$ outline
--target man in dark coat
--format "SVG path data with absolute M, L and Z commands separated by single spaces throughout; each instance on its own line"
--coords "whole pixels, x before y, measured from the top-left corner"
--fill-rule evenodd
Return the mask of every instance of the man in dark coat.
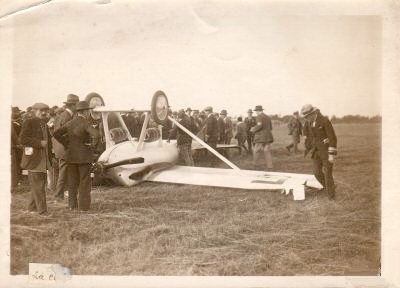
M 214 115 L 212 107 L 209 106 L 204 109 L 205 116 L 204 125 L 205 125 L 204 130 L 204 135 L 205 141 L 208 145 L 214 149 L 218 148 L 217 147 L 218 137 L 218 124 L 217 120 Z M 209 154 L 209 161 L 212 167 L 215 163 L 215 156 L 210 153 Z
M 256 169 L 260 166 L 259 161 L 264 158 L 267 170 L 273 170 L 273 163 L 272 159 L 271 146 L 274 140 L 272 133 L 272 123 L 271 119 L 267 115 L 263 113 L 263 109 L 261 105 L 256 106 L 254 111 L 257 113 L 256 121 L 256 125 L 250 129 L 250 132 L 254 134 L 254 152 L 253 156 L 254 160 L 254 164 Z
M 58 201 L 64 201 L 64 193 L 67 189 L 68 179 L 67 171 L 66 152 L 64 146 L 58 141 L 53 136 L 53 145 L 54 153 L 58 163 L 58 175 L 55 194 L 55 199 Z M 75 104 L 79 101 L 79 97 L 73 94 L 69 94 L 65 103 L 65 110 L 59 115 L 55 118 L 54 123 L 54 132 L 62 127 L 68 122 L 72 120 L 75 110 Z
M 33 117 L 25 120 L 22 126 L 20 137 L 20 142 L 24 147 L 21 165 L 23 168 L 28 170 L 28 176 L 31 187 L 31 200 L 28 209 L 30 211 L 36 211 L 41 215 L 48 216 L 45 189 L 47 178 L 47 171 L 51 166 L 51 148 L 50 134 L 47 126 L 45 120 L 47 116 L 49 108 L 46 104 L 41 103 L 37 103 L 32 106 L 32 113 Z
M 91 189 L 91 185 L 90 170 L 93 159 L 93 148 L 98 140 L 99 136 L 98 130 L 92 127 L 88 121 L 88 118 L 90 114 L 88 101 L 81 101 L 76 104 L 76 109 L 77 115 L 62 127 L 54 132 L 54 136 L 59 142 L 63 144 L 66 149 L 66 160 L 68 164 L 68 180 L 69 202 L 69 209 L 71 210 L 78 209 L 82 211 L 86 211 L 90 209 L 91 199 L 90 195 Z M 80 197 L 77 199 L 77 194 Z
M 299 115 L 298 111 L 295 111 L 288 124 L 289 135 L 291 135 L 292 141 L 292 143 L 285 147 L 290 152 L 290 148 L 294 148 L 294 153 L 298 153 L 298 145 L 300 142 L 300 138 L 302 134 L 302 124 L 300 120 L 299 119 Z
M 193 161 L 191 145 L 192 143 L 192 138 L 187 133 L 182 130 L 176 125 L 170 130 L 170 135 L 169 139 L 171 139 L 175 136 L 176 137 L 180 160 L 184 162 L 188 166 L 194 166 L 194 161 Z M 178 112 L 178 122 L 187 129 L 192 132 L 192 121 L 190 117 L 186 115 L 183 109 Z
M 217 122 L 218 120 L 218 143 L 223 144 L 225 144 L 225 120 L 227 113 L 227 111 L 226 110 L 222 110 L 219 116 Z
M 18 138 L 20 134 L 22 125 L 21 112 L 18 107 L 12 107 L 11 135 L 11 176 L 12 174 L 11 183 L 12 189 L 16 188 L 21 178 L 21 170 L 20 165 L 22 154 L 22 150 L 20 146 Z
M 205 126 L 205 132 L 204 130 L 205 138 L 205 142 L 213 148 L 216 149 L 218 140 L 218 125 L 217 120 L 214 115 L 212 111 L 212 107 L 206 107 L 204 110 L 206 117 L 204 122 Z
M 247 138 L 248 150 L 250 154 L 252 154 L 252 150 L 253 140 L 254 135 L 251 132 L 250 134 L 250 129 L 256 125 L 256 120 L 254 116 L 253 115 L 252 116 L 253 112 L 250 108 L 247 113 L 249 115 L 245 118 L 244 122 L 246 125 L 247 131 Z
M 239 148 L 240 150 L 240 155 L 242 152 L 242 148 L 246 151 L 248 151 L 245 145 L 244 144 L 247 139 L 247 129 L 246 125 L 243 121 L 242 117 L 240 115 L 237 119 L 237 129 L 235 137 L 237 139 Z
M 306 137 L 305 144 L 306 142 L 306 150 L 310 150 L 312 154 L 314 175 L 327 192 L 330 200 L 335 200 L 335 186 L 333 176 L 333 167 L 334 159 L 337 154 L 337 138 L 331 122 L 327 117 L 322 115 L 318 109 L 309 104 L 302 106 L 301 112 L 303 116 L 307 120 L 304 126 L 304 134 Z

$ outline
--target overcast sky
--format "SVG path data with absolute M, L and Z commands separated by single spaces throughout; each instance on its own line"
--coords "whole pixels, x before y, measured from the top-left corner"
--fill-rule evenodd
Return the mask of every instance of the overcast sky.
M 303 104 L 310 103 L 320 108 L 324 114 L 341 116 L 347 114 L 380 115 L 381 105 L 380 85 L 381 29 L 380 18 L 372 16 L 271 16 L 261 2 L 244 3 L 223 1 L 216 2 L 160 1 L 115 1 L 106 5 L 98 5 L 94 1 L 67 3 L 55 1 L 15 17 L 14 78 L 13 104 L 25 108 L 35 102 L 44 102 L 50 105 L 61 105 L 70 92 L 82 97 L 93 91 L 100 93 L 108 105 L 127 108 L 150 107 L 151 97 L 156 90 L 164 90 L 173 109 L 189 107 L 201 109 L 210 105 L 217 111 L 226 108 L 231 115 L 245 114 L 246 110 L 257 105 L 263 105 L 267 114 L 288 114 L 300 109 Z

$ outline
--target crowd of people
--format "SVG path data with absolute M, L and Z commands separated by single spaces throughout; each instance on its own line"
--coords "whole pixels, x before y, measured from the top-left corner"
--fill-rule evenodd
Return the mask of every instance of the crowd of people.
M 91 200 L 90 196 L 92 181 L 90 176 L 92 164 L 105 148 L 103 128 L 100 119 L 91 117 L 89 101 L 80 101 L 78 96 L 70 94 L 61 107 L 56 106 L 50 107 L 43 103 L 36 103 L 24 111 L 12 106 L 11 137 L 11 148 L 12 192 L 20 184 L 23 169 L 27 170 L 31 191 L 31 199 L 27 210 L 45 216 L 49 215 L 46 202 L 46 188 L 51 191 L 55 202 L 65 202 L 65 191 L 68 191 L 68 210 L 86 211 L 90 209 Z M 260 104 L 253 109 L 248 109 L 246 118 L 238 117 L 233 120 L 225 109 L 218 113 L 214 112 L 212 106 L 205 107 L 202 111 L 189 108 L 169 113 L 180 125 L 176 125 L 171 121 L 162 128 L 162 137 L 169 140 L 176 139 L 180 161 L 185 165 L 194 166 L 192 143 L 193 139 L 185 130 L 189 131 L 204 141 L 213 149 L 218 149 L 219 144 L 230 144 L 235 137 L 241 156 L 243 151 L 253 157 L 254 169 L 270 171 L 273 169 L 272 144 L 274 140 L 272 122 Z M 291 143 L 285 147 L 290 152 L 299 153 L 298 146 L 301 136 L 305 135 L 305 156 L 310 152 L 313 160 L 314 175 L 328 193 L 329 199 L 335 199 L 335 187 L 332 173 L 337 141 L 333 126 L 327 117 L 323 116 L 317 108 L 310 105 L 304 105 L 301 110 L 301 115 L 305 121 L 301 121 L 300 114 L 296 111 L 288 123 L 288 127 Z M 132 113 L 124 113 L 122 117 L 132 137 L 139 137 L 145 116 L 132 110 Z M 209 154 L 208 158 L 210 167 L 216 165 L 215 158 Z M 149 127 L 157 127 L 156 123 L 150 119 Z M 97 96 L 102 99 L 100 95 L 92 93 L 87 96 Z M 224 150 L 220 150 L 223 155 L 228 156 Z M 182 126 L 187 129 L 182 129 L 177 126 Z

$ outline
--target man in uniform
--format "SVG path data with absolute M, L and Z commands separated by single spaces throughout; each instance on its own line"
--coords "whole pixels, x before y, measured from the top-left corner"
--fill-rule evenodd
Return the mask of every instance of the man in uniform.
M 300 138 L 302 134 L 302 124 L 299 119 L 299 115 L 298 111 L 294 111 L 293 116 L 289 121 L 288 126 L 289 131 L 289 135 L 291 135 L 292 141 L 291 145 L 286 146 L 286 149 L 290 152 L 290 148 L 294 148 L 294 153 L 298 153 L 298 145 L 300 142 Z
M 248 116 L 245 118 L 244 123 L 246 124 L 247 132 L 247 138 L 248 150 L 250 154 L 252 154 L 252 150 L 253 138 L 254 137 L 252 133 L 250 133 L 250 129 L 256 125 L 256 120 L 254 116 L 252 114 L 253 112 L 250 108 L 247 113 Z
M 58 163 L 58 175 L 56 187 L 55 196 L 56 201 L 64 201 L 64 193 L 67 189 L 68 179 L 67 171 L 66 152 L 64 146 L 53 137 L 52 141 L 54 153 Z M 73 94 L 69 94 L 65 103 L 65 110 L 59 115 L 55 118 L 54 123 L 54 132 L 62 127 L 68 122 L 72 120 L 75 110 L 75 104 L 79 101 L 79 97 Z
M 263 113 L 263 109 L 261 105 L 257 105 L 254 110 L 257 114 L 256 121 L 256 125 L 250 129 L 250 132 L 254 134 L 254 154 L 253 152 L 254 165 L 256 169 L 260 166 L 259 163 L 260 159 L 264 158 L 267 170 L 273 170 L 273 165 L 271 149 L 271 145 L 274 141 L 272 133 L 272 123 L 271 119 L 267 115 Z
M 47 126 L 45 120 L 47 117 L 49 106 L 42 103 L 37 103 L 32 106 L 32 113 L 33 117 L 25 120 L 22 126 L 20 137 L 20 142 L 24 147 L 21 165 L 23 168 L 28 170 L 28 177 L 31 188 L 31 200 L 29 204 L 28 210 L 32 212 L 37 212 L 43 216 L 48 216 L 45 190 L 47 179 L 47 171 L 51 166 L 51 148 L 50 134 Z
M 321 114 L 318 109 L 309 104 L 307 104 L 302 107 L 301 112 L 306 121 L 304 129 L 304 133 L 306 137 L 305 144 L 306 142 L 306 150 L 310 150 L 312 154 L 314 175 L 327 192 L 330 200 L 335 200 L 335 186 L 333 176 L 333 165 L 334 159 L 337 154 L 337 138 L 332 125 L 329 119 Z
M 91 199 L 90 195 L 91 189 L 91 185 L 90 170 L 93 159 L 93 148 L 98 140 L 100 136 L 98 130 L 92 127 L 88 120 L 90 114 L 89 110 L 90 108 L 88 102 L 84 101 L 81 101 L 76 104 L 76 117 L 61 128 L 54 132 L 54 137 L 66 147 L 66 160 L 68 164 L 68 176 L 69 198 L 69 209 L 72 210 L 78 209 L 81 211 L 86 211 L 90 209 Z M 79 196 L 77 200 L 77 195 Z

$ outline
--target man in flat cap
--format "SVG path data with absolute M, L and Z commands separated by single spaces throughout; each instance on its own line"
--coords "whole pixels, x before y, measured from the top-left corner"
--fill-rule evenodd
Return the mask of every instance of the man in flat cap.
M 67 189 L 68 181 L 67 169 L 66 156 L 66 152 L 64 146 L 53 137 L 53 147 L 54 153 L 58 163 L 58 172 L 55 172 L 58 174 L 56 187 L 55 196 L 56 201 L 64 201 L 64 193 Z M 59 115 L 54 119 L 54 131 L 59 129 L 64 126 L 67 122 L 71 121 L 74 115 L 75 111 L 75 106 L 79 101 L 79 97 L 73 94 L 69 94 L 66 101 L 64 102 L 65 106 L 65 110 Z
M 318 109 L 309 104 L 307 104 L 302 107 L 301 112 L 302 116 L 307 120 L 304 126 L 304 134 L 306 138 L 305 142 L 306 146 L 306 150 L 310 150 L 312 154 L 314 175 L 327 192 L 330 200 L 335 200 L 335 186 L 333 176 L 333 167 L 334 159 L 337 154 L 337 138 L 333 127 L 330 121 L 327 117 L 322 115 Z
M 298 111 L 295 111 L 292 116 L 288 123 L 288 127 L 289 133 L 291 136 L 292 143 L 286 146 L 286 148 L 290 153 L 291 148 L 293 148 L 294 153 L 298 153 L 298 145 L 300 142 L 300 138 L 302 134 L 302 124 L 300 120 L 299 119 L 299 115 Z
M 20 137 L 20 143 L 24 146 L 21 164 L 21 168 L 28 170 L 28 176 L 31 188 L 31 200 L 29 204 L 28 211 L 37 212 L 41 215 L 48 216 L 45 190 L 47 178 L 47 171 L 51 166 L 51 147 L 50 134 L 47 126 L 45 120 L 48 116 L 49 107 L 45 104 L 41 103 L 37 103 L 32 106 L 32 114 L 34 117 L 26 119 L 22 126 Z
M 254 110 L 257 114 L 256 119 L 256 125 L 250 129 L 250 132 L 254 134 L 254 151 L 253 155 L 254 163 L 255 168 L 258 169 L 261 165 L 258 163 L 266 161 L 265 162 L 267 170 L 273 170 L 273 165 L 271 149 L 271 145 L 274 141 L 272 133 L 272 123 L 271 119 L 267 115 L 263 113 L 263 109 L 261 105 L 257 105 Z
M 247 112 L 247 116 L 244 120 L 244 122 L 246 125 L 247 142 L 248 146 L 248 150 L 251 155 L 252 153 L 252 149 L 254 134 L 250 133 L 251 128 L 255 126 L 256 124 L 256 119 L 253 115 L 253 113 L 252 109 L 249 109 Z
M 93 148 L 99 139 L 99 132 L 91 126 L 88 120 L 90 114 L 88 101 L 81 101 L 76 104 L 76 116 L 62 127 L 54 132 L 54 136 L 59 142 L 63 144 L 66 149 L 66 161 L 68 165 L 68 185 L 69 197 L 68 205 L 70 210 L 78 209 L 81 211 L 86 211 L 90 209 L 91 199 L 90 193 L 91 191 L 91 185 L 90 170 L 93 159 Z
M 218 123 L 216 118 L 214 115 L 212 107 L 208 106 L 208 107 L 204 108 L 205 118 L 206 116 L 204 123 L 205 127 L 204 129 L 205 141 L 208 145 L 214 149 L 218 148 L 217 147 L 218 135 Z M 212 166 L 214 166 L 215 162 L 215 158 L 213 155 L 209 154 L 209 161 Z

